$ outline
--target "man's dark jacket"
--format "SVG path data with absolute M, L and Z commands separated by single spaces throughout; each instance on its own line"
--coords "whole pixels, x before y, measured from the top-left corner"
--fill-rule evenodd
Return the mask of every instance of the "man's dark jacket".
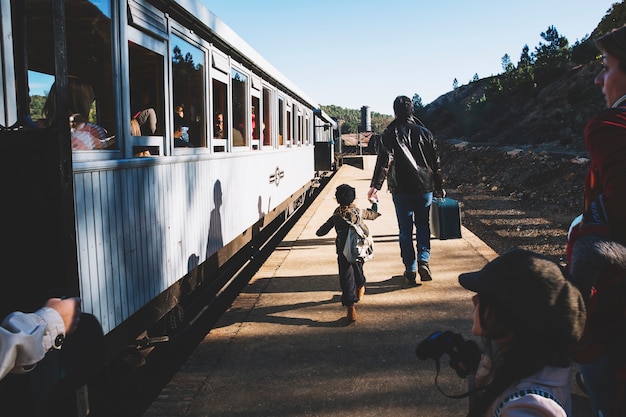
M 411 194 L 431 192 L 435 190 L 440 191 L 444 188 L 440 168 L 440 159 L 435 140 L 431 132 L 412 116 L 405 120 L 396 119 L 383 131 L 382 140 L 370 186 L 380 190 L 384 181 L 387 177 L 390 161 L 394 160 L 397 186 L 392 192 L 400 194 Z M 413 166 L 408 160 L 398 143 L 398 140 L 404 142 L 411 153 L 417 165 L 431 168 L 433 174 L 425 181 L 419 178 Z

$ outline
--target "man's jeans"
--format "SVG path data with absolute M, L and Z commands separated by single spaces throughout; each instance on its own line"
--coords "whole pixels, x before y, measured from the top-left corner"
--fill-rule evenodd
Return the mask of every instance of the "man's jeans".
M 429 219 L 431 202 L 432 204 L 433 192 L 421 194 L 394 194 L 393 197 L 399 229 L 399 242 L 402 260 L 406 271 L 417 271 L 417 262 L 428 262 L 430 257 L 430 224 Z M 413 244 L 413 228 L 414 224 L 416 229 L 416 243 L 414 248 Z

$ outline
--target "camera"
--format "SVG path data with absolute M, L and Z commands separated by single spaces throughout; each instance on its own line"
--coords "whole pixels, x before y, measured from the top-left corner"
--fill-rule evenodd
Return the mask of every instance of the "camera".
M 459 377 L 465 378 L 467 375 L 475 373 L 481 358 L 481 352 L 476 342 L 470 340 L 466 340 L 459 334 L 448 331 L 438 331 L 431 334 L 419 343 L 416 349 L 416 355 L 420 360 L 433 359 L 438 363 L 442 355 L 447 354 L 450 359 L 449 365 L 454 369 Z

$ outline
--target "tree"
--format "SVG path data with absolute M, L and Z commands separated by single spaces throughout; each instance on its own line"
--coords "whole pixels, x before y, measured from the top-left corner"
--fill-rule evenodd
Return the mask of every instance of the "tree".
M 459 84 L 457 78 L 454 78 L 453 83 L 453 89 L 456 90 L 459 86 Z
M 589 36 L 590 35 L 586 35 L 581 41 L 576 41 L 572 48 L 571 54 L 571 58 L 574 63 L 581 64 L 585 64 L 593 61 L 597 59 L 600 53 Z
M 560 35 L 554 26 L 550 26 L 546 32 L 542 32 L 540 35 L 547 43 L 540 42 L 535 49 L 534 56 L 534 75 L 535 81 L 540 87 L 548 84 L 566 72 L 569 64 L 571 55 L 568 39 Z
M 522 50 L 518 64 L 518 69 L 520 69 L 531 66 L 533 62 L 532 63 L 532 58 L 529 52 L 529 48 L 528 45 L 525 45 Z
M 412 113 L 417 117 L 422 120 L 426 114 L 425 110 L 425 106 L 424 106 L 421 98 L 417 93 L 413 95 L 412 100 Z
M 473 77 L 472 81 L 475 82 L 480 80 L 479 76 L 476 72 Z
M 501 62 L 502 68 L 505 73 L 508 73 L 514 70 L 514 66 L 511 61 L 510 57 L 507 53 L 502 57 Z

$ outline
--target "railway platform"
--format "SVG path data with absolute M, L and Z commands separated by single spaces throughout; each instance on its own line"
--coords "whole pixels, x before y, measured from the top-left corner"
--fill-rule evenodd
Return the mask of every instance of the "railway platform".
M 472 319 L 471 293 L 460 287 L 457 280 L 459 273 L 479 268 L 498 255 L 468 230 L 463 227 L 461 239 L 431 240 L 431 261 L 432 281 L 411 286 L 404 280 L 398 245 L 396 220 L 390 193 L 380 192 L 379 211 L 383 216 L 367 222 L 375 242 L 375 257 L 363 266 L 367 280 L 365 297 L 357 304 L 358 320 L 347 325 L 345 308 L 341 306 L 333 232 L 319 238 L 314 233 L 336 207 L 334 192 L 338 184 L 347 183 L 357 188 L 357 206 L 364 208 L 369 206 L 366 196 L 375 160 L 375 156 L 363 156 L 362 169 L 344 163 L 223 316 L 192 353 L 145 413 L 143 417 L 272 417 L 463 416 L 467 412 L 468 400 L 446 398 L 467 392 L 466 382 L 450 368 L 444 354 L 436 386 L 436 369 L 434 360 L 419 360 L 415 354 L 416 345 L 431 333 L 440 330 L 450 330 L 470 338 Z M 586 398 L 573 387 L 575 408 L 583 409 Z

